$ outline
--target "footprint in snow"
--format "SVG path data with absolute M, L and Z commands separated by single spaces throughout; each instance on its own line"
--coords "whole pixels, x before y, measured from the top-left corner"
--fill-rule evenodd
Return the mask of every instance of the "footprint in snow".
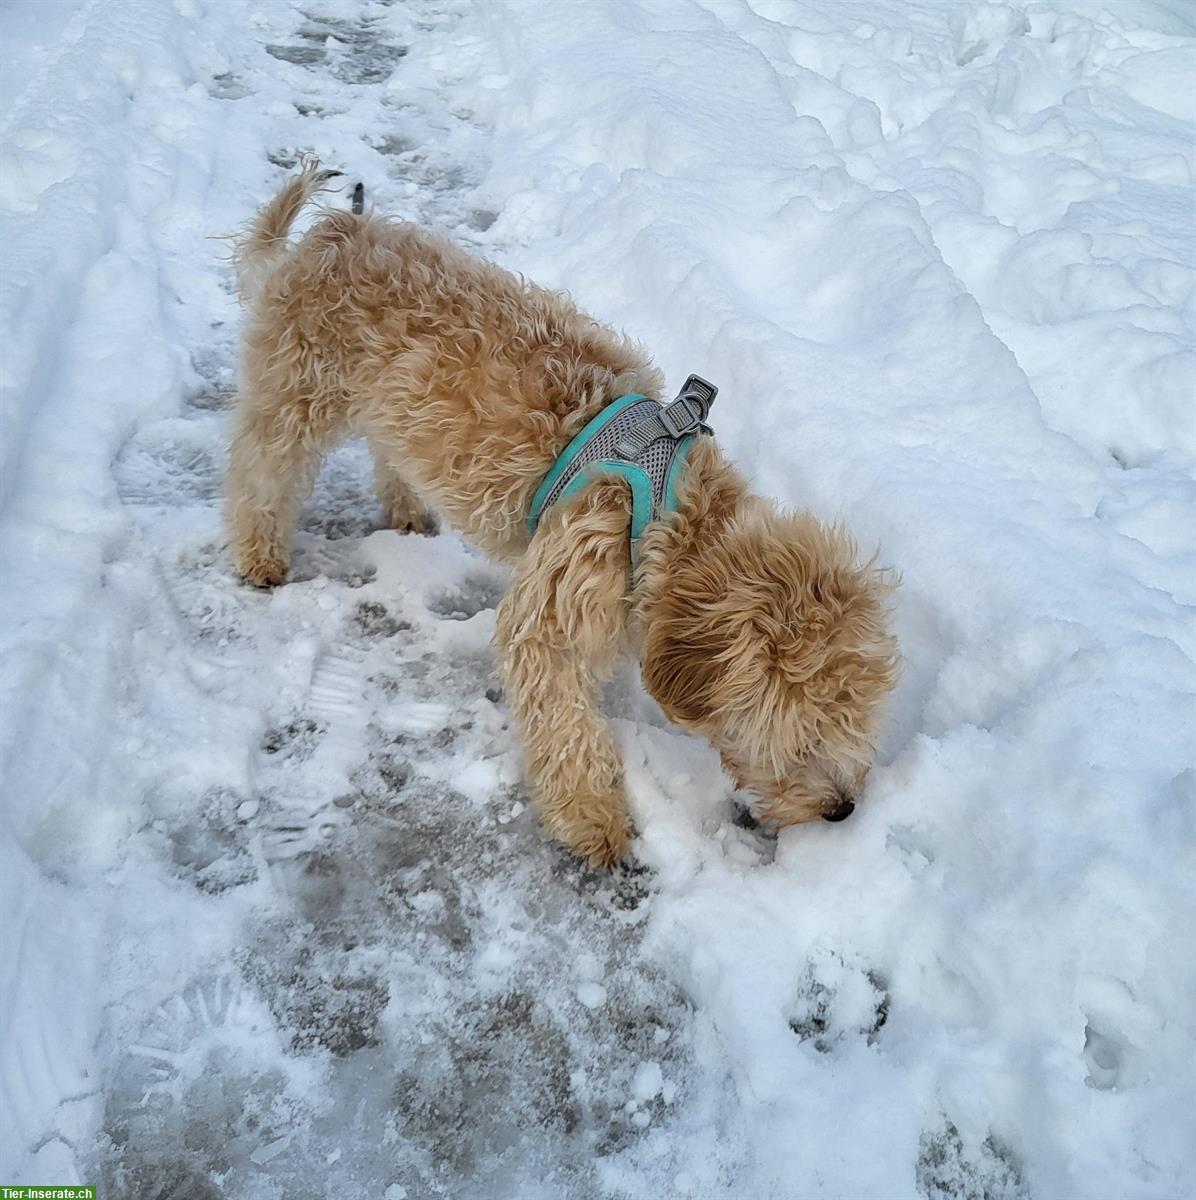
M 411 623 L 393 615 L 383 603 L 376 601 L 362 601 L 355 608 L 352 619 L 357 630 L 368 640 L 388 639 L 412 630 Z
M 239 75 L 233 72 L 225 72 L 220 74 L 212 76 L 208 89 L 209 95 L 216 99 L 232 101 L 242 99 L 252 94 L 252 90 Z
M 377 567 L 364 559 L 355 549 L 344 550 L 336 543 L 328 544 L 313 540 L 297 539 L 293 552 L 291 566 L 287 579 L 287 583 L 306 583 L 316 579 L 325 578 L 341 583 L 352 589 L 360 588 L 373 581 L 377 575 Z
M 966 1146 L 955 1124 L 945 1117 L 940 1128 L 922 1133 L 915 1171 L 917 1190 L 925 1200 L 1027 1200 L 1030 1194 L 1023 1182 L 1017 1161 L 1011 1151 L 991 1133 L 979 1146 Z
M 151 427 L 141 431 L 119 452 L 114 466 L 117 494 L 125 505 L 151 508 L 174 507 L 188 503 L 213 504 L 220 496 L 220 477 L 216 462 L 211 452 L 204 447 L 173 438 Z
M 265 46 L 266 52 L 279 61 L 309 68 L 326 65 L 331 76 L 339 82 L 354 85 L 364 85 L 384 82 L 391 76 L 397 64 L 409 52 L 406 46 L 380 40 L 378 30 L 367 23 L 356 25 L 333 18 L 322 18 L 302 26 L 295 31 L 300 42 L 289 44 L 272 43 Z
M 440 702 L 430 701 L 411 701 L 403 706 L 401 710 L 389 717 L 388 726 L 396 733 L 410 737 L 420 738 L 447 728 L 455 710 L 450 706 Z
M 242 813 L 247 802 L 243 797 L 223 789 L 217 789 L 199 801 L 198 813 L 185 809 L 180 823 L 168 829 L 171 859 L 177 875 L 203 892 L 216 895 L 254 881 L 258 878 L 257 865 L 250 851 Z
M 264 733 L 261 743 L 261 750 L 264 755 L 275 757 L 276 761 L 292 760 L 302 762 L 310 758 L 321 736 L 327 728 L 311 718 L 298 717 L 284 725 L 271 727 Z
M 232 346 L 222 347 L 208 347 L 192 352 L 192 367 L 198 377 L 198 383 L 187 390 L 184 396 L 188 407 L 199 412 L 218 412 L 230 408 L 236 393 L 235 373 L 232 364 Z
M 504 594 L 504 585 L 500 580 L 484 574 L 476 573 L 465 576 L 461 583 L 434 595 L 427 602 L 428 609 L 442 619 L 458 621 L 468 620 L 480 612 L 496 608 Z
M 871 1044 L 875 1042 L 889 1019 L 891 996 L 883 980 L 871 971 L 862 974 L 857 971 L 843 972 L 843 982 L 839 989 L 829 986 L 818 978 L 812 966 L 791 1007 L 788 1021 L 790 1029 L 803 1043 L 808 1043 L 821 1054 L 830 1053 L 848 1038 L 863 1037 Z
M 213 545 L 206 545 L 190 556 L 190 561 L 180 564 L 177 573 L 164 575 L 164 582 L 171 606 L 184 623 L 189 626 L 193 637 L 199 642 L 224 644 L 242 642 L 249 636 L 246 625 L 247 590 L 232 586 L 228 566 L 219 548 Z
M 267 1165 L 308 1132 L 312 1115 L 279 1049 L 278 1032 L 269 1008 L 256 993 L 230 974 L 191 982 L 155 1010 L 118 1053 L 105 1096 L 97 1162 L 90 1165 L 105 1197 L 133 1200 L 149 1197 L 194 1200 L 253 1194 Z M 212 1182 L 213 1174 L 221 1178 L 227 1193 Z
M 327 56 L 325 48 L 319 45 L 296 45 L 266 44 L 265 49 L 268 54 L 281 61 L 296 65 L 310 66 L 323 62 Z
M 1098 1022 L 1090 1017 L 1086 1022 L 1084 1032 L 1085 1039 L 1082 1053 L 1088 1072 L 1085 1082 L 1092 1088 L 1103 1091 L 1123 1090 L 1140 1081 L 1133 1068 L 1136 1051 L 1132 1044 L 1121 1032 L 1105 1021 Z

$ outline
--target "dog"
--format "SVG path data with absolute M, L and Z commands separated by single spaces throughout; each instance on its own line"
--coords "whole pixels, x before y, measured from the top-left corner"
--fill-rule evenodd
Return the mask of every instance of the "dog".
M 265 588 L 285 581 L 296 517 L 325 453 L 348 436 L 364 436 L 375 464 L 376 486 L 388 523 L 397 530 L 431 532 L 439 513 L 494 558 L 514 564 L 514 583 L 496 613 L 498 660 L 542 826 L 592 865 L 608 867 L 625 856 L 632 832 L 619 754 L 599 706 L 599 690 L 622 654 L 639 659 L 644 687 L 674 724 L 711 742 L 737 784 L 755 793 L 759 820 L 777 826 L 850 814 L 871 764 L 882 701 L 897 679 L 897 645 L 887 626 L 891 577 L 861 559 L 845 530 L 757 497 L 711 436 L 696 437 L 686 456 L 673 509 L 648 523 L 631 564 L 632 497 L 625 479 L 601 476 L 546 511 L 533 536 L 526 520 L 533 498 L 565 448 L 607 405 L 630 394 L 660 401 L 664 379 L 641 346 L 579 311 L 566 294 L 543 289 L 417 226 L 367 213 L 327 210 L 301 239 L 288 238 L 298 212 L 336 175 L 309 162 L 244 229 L 233 255 L 246 316 L 242 379 L 227 477 L 226 512 L 235 564 L 247 582 Z

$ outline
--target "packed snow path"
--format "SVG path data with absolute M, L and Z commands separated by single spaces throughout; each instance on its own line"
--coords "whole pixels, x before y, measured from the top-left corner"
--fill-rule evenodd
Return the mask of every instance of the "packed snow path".
M 0 305 L 6 343 L 0 414 L 0 912 L 0 1181 L 99 1183 L 109 1198 L 534 1197 L 1176 1197 L 1195 1190 L 1191 915 L 1196 842 L 1193 411 L 1193 35 L 1183 6 L 1147 0 L 1016 5 L 920 0 L 718 0 L 602 4 L 175 0 L 12 1 L 0 13 L 5 50 Z M 364 182 L 376 207 L 435 226 L 642 337 L 675 382 L 694 369 L 718 382 L 717 433 L 763 491 L 847 524 L 904 577 L 895 615 L 907 665 L 867 797 L 850 823 L 765 835 L 751 826 L 711 750 L 669 728 L 629 675 L 610 688 L 638 826 L 637 863 L 608 875 L 586 871 L 538 833 L 488 646 L 504 576 L 449 531 L 430 539 L 381 530 L 365 453 L 353 445 L 331 458 L 303 514 L 289 583 L 267 595 L 236 582 L 218 510 L 239 319 L 222 241 L 308 152 Z

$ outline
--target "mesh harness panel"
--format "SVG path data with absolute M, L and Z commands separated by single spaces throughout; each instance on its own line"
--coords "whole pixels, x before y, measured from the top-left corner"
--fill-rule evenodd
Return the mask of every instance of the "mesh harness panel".
M 622 396 L 602 410 L 569 444 L 534 495 L 528 518 L 528 533 L 532 536 L 549 507 L 575 494 L 600 478 L 620 478 L 628 483 L 633 498 L 630 534 L 633 567 L 637 563 L 639 541 L 649 522 L 676 507 L 676 484 L 688 450 L 698 431 L 712 432 L 700 421 L 716 389 L 707 384 L 710 394 L 700 406 L 679 399 L 667 407 L 640 395 Z M 670 416 L 683 410 L 682 416 Z

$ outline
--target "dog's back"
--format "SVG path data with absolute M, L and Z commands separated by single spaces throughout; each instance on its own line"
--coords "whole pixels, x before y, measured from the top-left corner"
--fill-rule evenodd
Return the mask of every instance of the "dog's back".
M 526 548 L 525 518 L 532 494 L 568 441 L 602 406 L 626 391 L 659 396 L 662 380 L 639 347 L 579 312 L 565 294 L 539 288 L 415 225 L 370 214 L 328 210 L 298 242 L 286 240 L 294 218 L 331 176 L 312 164 L 259 213 L 237 249 L 238 278 L 249 310 L 245 339 L 240 438 L 277 447 L 306 481 L 321 454 L 350 433 L 366 436 L 382 474 L 393 473 L 490 552 L 512 558 Z

